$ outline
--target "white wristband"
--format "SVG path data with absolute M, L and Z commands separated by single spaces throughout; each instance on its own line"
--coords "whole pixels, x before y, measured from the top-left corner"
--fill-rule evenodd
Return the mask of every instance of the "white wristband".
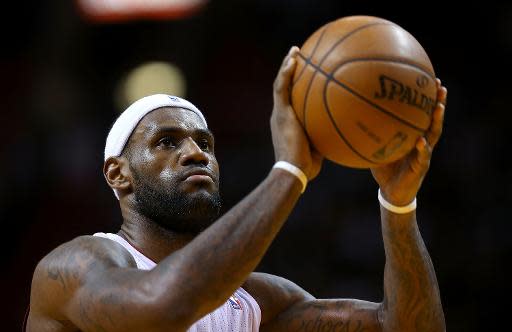
M 302 170 L 290 163 L 285 161 L 279 161 L 274 164 L 273 168 L 279 168 L 287 171 L 295 176 L 299 179 L 302 184 L 302 188 L 301 192 L 302 194 L 305 190 L 308 180 L 306 176 L 303 172 Z
M 406 214 L 415 210 L 417 206 L 417 202 L 416 198 L 409 204 L 405 206 L 396 206 L 392 204 L 385 200 L 381 193 L 380 188 L 378 191 L 378 199 L 381 205 L 386 209 L 394 213 L 401 214 Z

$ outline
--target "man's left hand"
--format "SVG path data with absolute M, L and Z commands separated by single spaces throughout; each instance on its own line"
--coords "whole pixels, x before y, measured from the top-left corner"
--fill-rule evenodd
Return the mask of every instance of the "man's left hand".
M 437 96 L 437 104 L 433 112 L 431 125 L 425 136 L 419 137 L 413 150 L 403 158 L 392 163 L 371 169 L 372 174 L 380 187 L 381 192 L 385 199 L 392 204 L 398 206 L 405 206 L 412 202 L 416 196 L 429 167 L 432 153 L 434 147 L 440 138 L 442 130 L 447 93 L 447 89 L 441 85 L 441 82 L 438 78 L 436 81 L 438 89 Z

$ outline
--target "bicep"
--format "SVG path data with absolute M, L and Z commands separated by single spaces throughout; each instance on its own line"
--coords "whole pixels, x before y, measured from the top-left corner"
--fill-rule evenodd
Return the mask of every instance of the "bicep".
M 311 332 L 330 331 L 335 332 L 339 331 L 354 332 L 378 332 L 382 331 L 379 316 L 380 308 L 380 304 L 371 302 L 348 299 L 314 299 L 306 301 L 299 302 L 291 306 L 277 316 L 262 327 L 261 331 L 265 332 L 282 331 L 280 332 L 297 331 L 307 331 Z

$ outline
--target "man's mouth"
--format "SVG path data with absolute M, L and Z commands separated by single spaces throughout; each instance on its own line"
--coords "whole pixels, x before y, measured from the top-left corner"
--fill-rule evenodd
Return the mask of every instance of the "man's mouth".
M 208 170 L 199 168 L 196 168 L 186 172 L 184 176 L 184 182 L 194 182 L 192 183 L 207 182 L 214 183 L 213 178 L 211 174 Z

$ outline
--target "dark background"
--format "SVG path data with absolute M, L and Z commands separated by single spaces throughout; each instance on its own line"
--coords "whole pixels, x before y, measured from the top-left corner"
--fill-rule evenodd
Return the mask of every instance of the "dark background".
M 444 135 L 434 155 L 431 170 L 418 197 L 418 222 L 436 269 L 449 331 L 492 331 L 506 320 L 508 277 L 505 269 L 511 257 L 510 213 L 512 173 L 507 159 L 508 155 L 511 83 L 508 72 L 512 51 L 512 5 L 486 2 L 465 2 L 453 9 L 447 3 L 285 0 L 213 1 L 193 18 L 171 21 L 143 21 L 115 24 L 90 24 L 80 17 L 72 1 L 18 2 L 2 8 L 1 47 L 0 214 L 2 229 L 2 331 L 18 331 L 29 301 L 30 283 L 34 267 L 43 256 L 58 245 L 80 235 L 103 231 L 116 231 L 121 221 L 118 204 L 102 177 L 102 155 L 107 131 L 117 114 L 112 95 L 119 79 L 134 66 L 149 60 L 170 61 L 180 66 L 188 79 L 187 98 L 203 110 L 216 137 L 217 156 L 220 163 L 225 210 L 237 203 L 267 175 L 274 161 L 268 122 L 272 106 L 272 82 L 282 59 L 291 45 L 300 45 L 319 26 L 342 16 L 361 14 L 379 16 L 399 24 L 414 35 L 428 52 L 437 74 L 449 91 Z M 317 297 L 350 297 L 373 301 L 382 300 L 384 257 L 376 195 L 377 187 L 368 171 L 344 168 L 327 162 L 318 178 L 312 182 L 258 269 L 290 278 Z

